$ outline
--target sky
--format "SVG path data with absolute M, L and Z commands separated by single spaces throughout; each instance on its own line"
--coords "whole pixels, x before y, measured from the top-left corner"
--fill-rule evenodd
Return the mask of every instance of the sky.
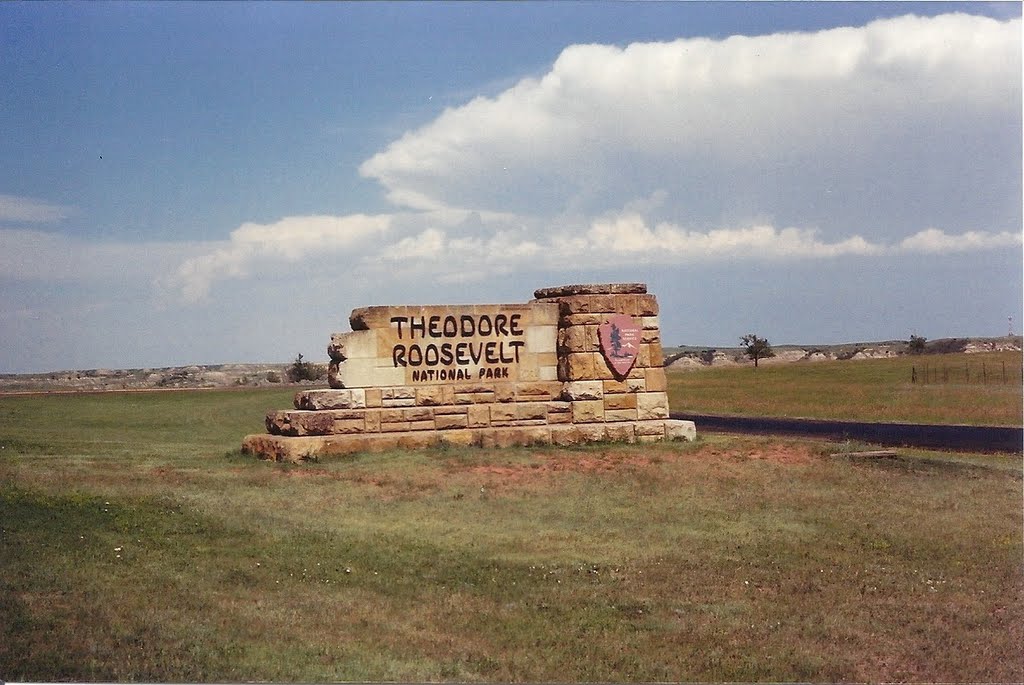
M 347 330 L 350 310 L 374 304 L 526 303 L 537 288 L 573 283 L 644 282 L 660 301 L 663 345 L 736 346 L 751 331 L 775 344 L 827 344 L 926 337 L 999 336 L 1023 328 L 1021 3 L 731 3 L 610 2 L 304 3 L 0 3 L 0 373 L 227 363 L 325 360 L 330 334 Z

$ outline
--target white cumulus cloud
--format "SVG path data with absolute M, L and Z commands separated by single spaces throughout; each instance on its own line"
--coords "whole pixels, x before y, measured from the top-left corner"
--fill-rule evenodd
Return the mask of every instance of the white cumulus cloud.
M 391 221 L 390 215 L 372 215 L 357 214 L 340 217 L 330 216 L 288 217 L 272 224 L 246 223 L 231 232 L 229 240 L 212 247 L 207 253 L 183 261 L 166 285 L 179 289 L 187 301 L 196 301 L 205 297 L 214 281 L 227 278 L 238 278 L 248 276 L 253 268 L 282 261 L 291 262 L 343 252 L 379 238 L 388 231 Z
M 446 111 L 429 124 L 409 132 L 363 163 L 361 173 L 382 183 L 393 202 L 417 209 L 448 207 L 521 213 L 579 211 L 595 215 L 662 188 L 668 192 L 667 219 L 684 219 L 708 225 L 769 214 L 788 224 L 802 223 L 801 213 L 810 213 L 820 226 L 826 218 L 893 230 L 877 217 L 945 200 L 962 180 L 962 167 L 970 164 L 977 187 L 993 180 L 993 193 L 1015 185 L 999 182 L 1004 154 L 979 168 L 977 156 L 1020 139 L 1020 20 L 1004 22 L 954 13 L 932 18 L 906 17 L 877 21 L 862 27 L 712 40 L 702 38 L 627 45 L 575 45 L 567 47 L 545 75 L 524 80 L 494 97 L 480 97 Z M 963 212 L 984 214 L 989 197 L 960 197 Z M 906 226 L 902 215 L 892 223 Z
M 31 198 L 0 194 L 0 222 L 4 221 L 24 223 L 49 223 L 61 221 L 70 215 L 70 209 L 66 207 Z

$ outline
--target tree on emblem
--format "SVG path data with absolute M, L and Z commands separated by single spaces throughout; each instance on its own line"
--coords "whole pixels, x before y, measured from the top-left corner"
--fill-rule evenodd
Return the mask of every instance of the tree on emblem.
M 613 323 L 611 326 L 610 340 L 612 348 L 611 356 L 619 358 L 628 357 L 626 354 L 622 354 L 621 331 L 619 327 Z

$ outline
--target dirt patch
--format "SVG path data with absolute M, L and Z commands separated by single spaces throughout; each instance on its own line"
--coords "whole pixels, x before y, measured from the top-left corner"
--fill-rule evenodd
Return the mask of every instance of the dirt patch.
M 538 454 L 534 461 L 518 464 L 480 465 L 461 468 L 451 463 L 446 465 L 454 474 L 466 474 L 475 479 L 505 485 L 528 484 L 563 473 L 610 475 L 626 472 L 637 472 L 663 465 L 685 460 L 717 461 L 760 460 L 782 464 L 806 464 L 818 459 L 819 455 L 811 445 L 781 443 L 756 446 L 749 450 L 732 448 L 724 449 L 710 446 L 700 450 L 675 452 L 661 449 L 651 454 L 632 454 L 628 452 L 615 451 L 593 454 L 553 453 Z
M 655 460 L 650 457 L 639 455 L 626 455 L 610 453 L 597 455 L 549 454 L 539 455 L 537 461 L 522 464 L 504 465 L 481 465 L 467 468 L 462 471 L 471 475 L 502 480 L 509 483 L 527 480 L 532 480 L 558 473 L 612 473 L 627 469 L 643 468 L 651 465 Z

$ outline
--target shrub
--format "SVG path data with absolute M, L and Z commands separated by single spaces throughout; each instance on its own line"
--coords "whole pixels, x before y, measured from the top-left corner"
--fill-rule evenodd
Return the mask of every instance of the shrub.
M 326 375 L 326 366 L 319 364 L 313 364 L 303 360 L 303 355 L 299 353 L 287 372 L 288 379 L 292 382 L 311 381 L 316 381 Z

